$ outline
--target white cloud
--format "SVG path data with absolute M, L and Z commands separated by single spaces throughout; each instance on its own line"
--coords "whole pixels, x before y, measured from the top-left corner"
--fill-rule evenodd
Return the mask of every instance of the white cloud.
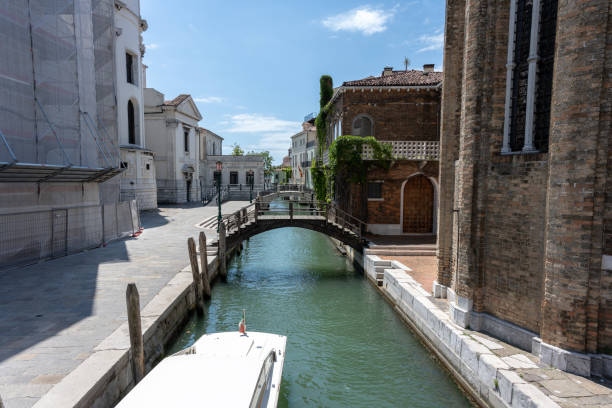
M 231 115 L 230 117 L 231 127 L 225 131 L 227 132 L 234 133 L 265 133 L 288 132 L 293 132 L 297 133 L 301 128 L 301 122 L 288 121 L 279 119 L 273 116 L 268 116 L 247 113 L 242 114 Z
M 387 10 L 376 8 L 372 8 L 369 6 L 362 6 L 349 11 L 325 18 L 322 23 L 326 27 L 334 31 L 339 31 L 360 32 L 366 35 L 371 35 L 375 33 L 384 32 L 387 28 L 387 24 L 395 13 L 395 9 Z
M 423 35 L 419 37 L 419 41 L 425 46 L 417 51 L 418 52 L 433 51 L 438 50 L 442 50 L 444 43 L 444 32 L 441 32 L 430 35 Z
M 146 49 L 150 50 L 154 50 L 158 48 L 159 48 L 159 44 L 155 43 L 150 43 L 152 44 L 146 44 Z
M 222 103 L 224 100 L 224 98 L 215 96 L 210 96 L 208 97 L 200 97 L 194 98 L 195 102 L 206 103 Z

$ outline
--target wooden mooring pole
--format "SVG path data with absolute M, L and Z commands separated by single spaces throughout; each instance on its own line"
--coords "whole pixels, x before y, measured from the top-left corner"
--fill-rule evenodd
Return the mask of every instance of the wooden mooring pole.
M 126 297 L 128 321 L 131 351 L 132 351 L 132 368 L 135 385 L 144 377 L 145 368 L 144 361 L 144 348 L 141 322 L 139 294 L 135 283 L 129 283 L 126 292 Z
M 202 284 L 204 297 L 208 300 L 211 296 L 211 284 L 208 272 L 207 247 L 206 240 L 206 236 L 202 230 L 199 234 L 200 256 L 201 266 Z
M 225 280 L 227 279 L 226 258 L 226 231 L 224 223 L 221 223 L 220 226 L 218 236 L 219 234 L 218 241 L 218 259 L 219 263 L 218 265 L 219 273 L 222 279 Z
M 202 289 L 202 280 L 200 276 L 196 250 L 194 238 L 190 237 L 188 239 L 188 250 L 194 284 L 195 295 L 196 301 L 196 307 L 198 314 L 202 315 L 204 311 L 204 307 Z

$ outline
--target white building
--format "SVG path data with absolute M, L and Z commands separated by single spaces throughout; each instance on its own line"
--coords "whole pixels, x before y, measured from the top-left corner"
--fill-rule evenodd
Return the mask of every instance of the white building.
M 121 176 L 120 193 L 123 200 L 136 199 L 140 210 L 157 208 L 157 194 L 155 169 L 153 153 L 146 145 L 144 127 L 143 90 L 145 86 L 145 73 L 142 61 L 145 49 L 142 39 L 142 34 L 147 28 L 147 22 L 140 17 L 140 7 L 139 0 L 132 0 L 120 1 L 116 0 L 114 17 L 115 31 L 115 66 L 117 97 L 117 113 L 118 131 L 122 162 L 125 169 Z
M 164 101 L 164 95 L 153 88 L 144 88 L 144 103 L 145 129 L 148 147 L 154 152 L 157 188 L 157 198 L 159 203 L 183 203 L 201 200 L 199 177 L 200 135 L 198 124 L 202 117 L 191 96 L 186 94 L 181 94 L 172 100 Z
M 0 2 L 0 45 L 0 232 L 0 267 L 62 256 L 97 246 L 135 231 L 139 226 L 131 202 L 120 202 L 119 174 L 121 170 L 117 136 L 115 56 L 112 52 L 116 39 L 114 24 L 114 0 L 101 0 L 94 2 L 11 2 Z
M 291 137 L 291 147 L 290 152 L 291 156 L 292 178 L 293 183 L 305 185 L 307 187 L 312 188 L 312 179 L 310 171 L 311 161 L 315 158 L 316 148 L 316 128 L 312 120 L 302 124 L 302 131 L 296 134 Z

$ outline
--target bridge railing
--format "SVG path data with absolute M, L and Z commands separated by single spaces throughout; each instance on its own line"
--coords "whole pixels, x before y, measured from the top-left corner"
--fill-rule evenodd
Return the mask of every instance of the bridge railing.
M 259 217 L 268 216 L 279 216 L 293 218 L 309 219 L 306 217 L 315 217 L 337 225 L 344 230 L 350 231 L 361 240 L 366 231 L 366 224 L 354 216 L 339 208 L 333 203 L 322 202 L 317 200 L 295 199 L 282 201 L 287 204 L 287 206 L 272 208 L 260 201 L 250 204 L 231 214 L 223 215 L 222 220 L 228 234 L 239 230 L 247 224 L 251 222 L 257 222 Z

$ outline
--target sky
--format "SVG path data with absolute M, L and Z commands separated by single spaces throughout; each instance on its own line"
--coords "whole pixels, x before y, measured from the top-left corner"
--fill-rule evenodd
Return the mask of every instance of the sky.
M 290 136 L 300 131 L 304 116 L 319 109 L 319 77 L 324 74 L 332 75 L 335 88 L 343 82 L 381 74 L 385 65 L 404 70 L 404 58 L 408 57 L 411 69 L 422 69 L 423 64 L 434 63 L 437 71 L 442 69 L 442 58 L 445 0 L 368 3 L 345 0 L 308 1 L 282 0 L 228 0 L 224 1 L 182 0 L 141 0 L 141 17 L 147 20 L 149 29 L 142 34 L 146 48 L 144 62 L 147 66 L 147 86 L 155 88 L 169 100 L 182 93 L 192 94 L 204 119 L 199 124 L 223 137 L 224 154 L 229 154 L 235 142 L 246 151 L 270 151 L 276 164 L 280 164 L 290 145 Z

